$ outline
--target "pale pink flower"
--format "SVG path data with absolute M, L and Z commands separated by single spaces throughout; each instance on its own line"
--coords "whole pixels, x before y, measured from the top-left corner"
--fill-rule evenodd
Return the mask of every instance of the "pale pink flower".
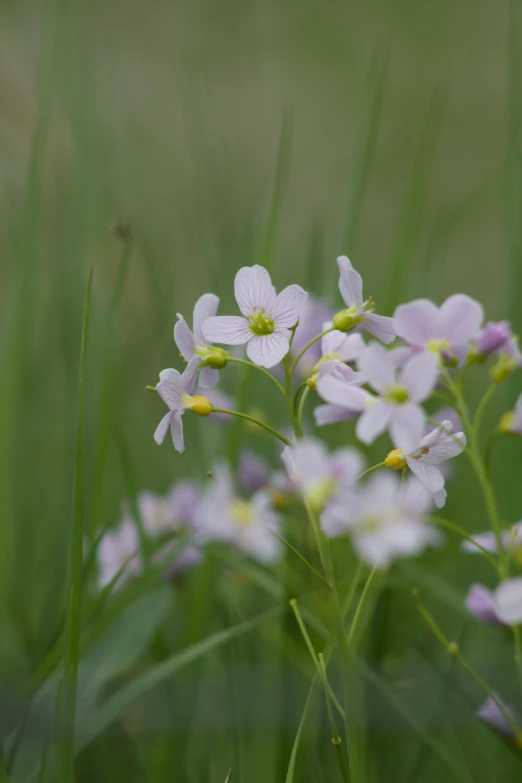
M 116 528 L 105 533 L 100 542 L 97 550 L 98 572 L 98 583 L 100 590 L 118 577 L 114 587 L 119 588 L 127 581 L 141 572 L 141 558 L 139 550 L 139 540 L 138 533 L 135 523 L 129 519 L 125 519 Z
M 351 367 L 334 360 L 326 362 L 320 366 L 317 381 L 317 389 L 319 393 L 323 385 L 321 380 L 329 375 L 339 380 L 342 384 L 360 387 L 364 382 L 364 378 L 362 374 L 353 370 Z M 356 418 L 359 414 L 358 410 L 350 407 L 328 403 L 317 406 L 314 410 L 314 414 L 316 425 L 321 426 L 338 423 Z
M 509 625 L 513 625 L 522 623 L 522 577 L 514 577 L 501 582 L 495 591 L 494 597 L 495 601 L 495 609 L 497 616 L 501 622 Z
M 494 593 L 482 584 L 478 583 L 474 583 L 470 587 L 465 599 L 465 604 L 470 613 L 482 621 L 494 625 L 503 625 L 502 621 L 498 618 Z
M 219 357 L 223 366 L 225 361 L 222 349 L 212 347 L 210 343 L 206 340 L 202 332 L 202 324 L 210 317 L 215 316 L 219 303 L 219 298 L 210 292 L 203 295 L 198 299 L 194 308 L 193 319 L 193 330 L 192 332 L 181 314 L 177 313 L 178 321 L 174 327 L 174 340 L 184 359 L 188 362 L 196 356 L 203 366 L 200 374 L 199 383 L 204 388 L 214 386 L 219 380 L 219 371 L 212 366 L 208 366 L 208 362 L 212 363 Z
M 170 426 L 173 443 L 176 450 L 181 453 L 184 451 L 184 444 L 182 416 L 185 411 L 190 409 L 199 402 L 195 397 L 191 396 L 195 383 L 199 367 L 199 358 L 195 357 L 190 360 L 182 375 L 174 369 L 163 370 L 160 374 L 160 381 L 155 388 L 170 410 L 160 422 L 153 437 L 158 444 L 162 443 Z
M 386 344 L 392 343 L 396 335 L 392 318 L 376 315 L 373 311 L 374 305 L 371 299 L 364 301 L 362 290 L 362 279 L 359 273 L 353 268 L 351 263 L 346 256 L 341 256 L 336 259 L 340 271 L 339 290 L 347 308 L 334 316 L 334 325 L 342 331 L 348 331 L 354 329 L 358 331 L 365 330 Z
M 323 324 L 331 319 L 332 315 L 326 302 L 309 297 L 305 302 L 300 314 L 299 321 L 292 344 L 291 351 L 292 358 L 296 358 L 304 347 L 324 329 Z M 322 341 L 315 341 L 308 349 L 299 361 L 296 371 L 302 378 L 307 378 L 311 375 L 322 356 Z

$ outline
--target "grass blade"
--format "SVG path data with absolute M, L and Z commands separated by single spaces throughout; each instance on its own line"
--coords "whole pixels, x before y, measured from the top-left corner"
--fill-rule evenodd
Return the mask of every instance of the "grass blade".
M 60 759 L 60 783 L 74 783 L 74 748 L 77 681 L 80 646 L 81 620 L 81 602 L 83 562 L 84 510 L 84 403 L 85 368 L 92 281 L 92 266 L 89 272 L 85 297 L 81 343 L 76 431 L 75 458 L 73 477 L 73 507 L 68 560 L 67 591 L 67 606 L 65 632 L 65 652 L 62 701 L 62 717 Z
M 275 179 L 270 212 L 261 259 L 261 264 L 270 270 L 273 264 L 280 215 L 288 181 L 288 177 L 292 143 L 293 127 L 293 115 L 289 109 L 285 109 L 282 121 L 279 144 Z
M 312 681 L 307 698 L 305 703 L 300 721 L 293 744 L 287 772 L 285 780 L 285 783 L 293 783 L 294 779 L 297 755 L 307 717 L 315 692 L 320 680 L 319 675 L 316 673 Z

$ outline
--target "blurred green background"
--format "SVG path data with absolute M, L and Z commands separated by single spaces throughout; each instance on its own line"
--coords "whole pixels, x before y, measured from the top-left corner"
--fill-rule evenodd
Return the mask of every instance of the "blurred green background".
M 31 675 L 48 651 L 63 613 L 67 539 L 70 521 L 74 429 L 82 306 L 88 267 L 95 267 L 86 387 L 86 518 L 92 532 L 118 519 L 121 502 L 135 486 L 163 492 L 177 476 L 204 478 L 214 456 L 223 451 L 223 429 L 206 421 L 186 422 L 186 454 L 155 446 L 152 436 L 163 409 L 143 388 L 156 383 L 158 371 L 179 362 L 171 334 L 177 311 L 189 317 L 196 297 L 210 289 L 222 297 L 222 314 L 233 305 L 232 280 L 239 266 L 267 262 L 278 288 L 294 281 L 338 305 L 336 255 L 348 253 L 382 313 L 391 315 L 397 303 L 420 295 L 439 301 L 461 290 L 483 302 L 489 319 L 510 318 L 517 330 L 522 327 L 521 127 L 522 85 L 520 3 L 479 0 L 332 2 L 144 1 L 3 3 L 0 10 L 0 277 L 2 376 L 0 392 L 0 677 L 7 728 L 23 702 Z M 224 780 L 229 757 L 241 754 L 245 781 L 281 780 L 281 760 L 294 734 L 307 690 L 306 680 L 289 668 L 287 724 L 281 732 L 267 694 L 261 731 L 244 728 L 248 703 L 185 738 L 181 729 L 194 719 L 194 703 L 205 698 L 204 675 L 218 677 L 209 699 L 219 702 L 230 667 L 238 666 L 248 682 L 278 658 L 273 646 L 252 639 L 234 653 L 238 658 L 211 657 L 207 673 L 193 673 L 192 687 L 173 681 L 159 726 L 154 725 L 157 703 L 142 712 L 136 752 L 108 734 L 83 755 L 82 780 Z M 404 674 L 411 663 L 408 633 L 429 649 L 432 640 L 411 613 L 408 581 L 422 579 L 453 634 L 466 633 L 471 653 L 510 699 L 509 644 L 466 620 L 458 605 L 471 580 L 488 577 L 485 565 L 459 555 L 453 539 L 443 553 L 400 573 L 379 599 L 375 622 L 386 638 L 378 642 L 379 658 Z M 435 715 L 433 731 L 450 736 L 478 781 L 516 780 L 518 760 L 474 721 L 471 709 L 451 720 L 439 693 L 441 680 L 418 659 L 405 683 L 414 714 Z M 392 780 L 441 780 L 447 773 L 413 729 L 379 704 L 374 729 Z M 488 527 L 482 497 L 463 457 L 444 514 L 472 531 Z M 505 520 L 515 522 L 520 514 L 521 447 L 495 446 L 493 467 Z M 209 619 L 194 596 L 199 591 L 191 582 L 179 605 L 169 607 L 168 623 L 185 624 L 193 612 L 201 612 L 192 642 L 207 630 L 231 624 L 226 608 Z M 271 399 L 230 367 L 223 385 L 250 407 L 264 405 L 277 418 Z M 157 736 L 171 749 L 176 766 L 146 771 Z M 519 379 L 500 392 L 487 420 L 490 427 L 515 400 Z M 266 456 L 274 453 L 263 437 L 241 429 L 239 436 Z M 320 764 L 311 761 L 298 780 L 321 780 Z M 477 370 L 469 387 L 475 401 L 487 373 Z M 157 639 L 142 666 L 167 654 Z M 344 443 L 350 428 L 331 437 Z M 410 618 L 403 638 L 401 616 Z M 405 750 L 397 752 L 395 730 Z

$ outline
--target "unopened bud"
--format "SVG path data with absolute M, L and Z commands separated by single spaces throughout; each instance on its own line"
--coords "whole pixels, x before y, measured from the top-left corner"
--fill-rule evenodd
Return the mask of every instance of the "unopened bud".
M 449 642 L 447 648 L 449 655 L 453 657 L 457 657 L 459 654 L 459 646 L 457 642 Z
M 508 354 L 502 354 L 496 363 L 491 367 L 490 374 L 491 379 L 496 383 L 501 383 L 506 380 L 509 376 L 518 366 L 517 362 Z
M 393 470 L 401 470 L 407 467 L 407 463 L 404 452 L 399 449 L 395 449 L 390 451 L 384 461 L 385 466 Z
M 505 413 L 501 416 L 498 428 L 500 432 L 504 434 L 508 434 L 512 433 L 515 429 L 516 421 L 516 416 L 513 410 Z
M 333 325 L 335 329 L 345 333 L 351 331 L 360 323 L 365 319 L 360 314 L 359 316 L 357 306 L 351 306 L 353 307 L 341 311 L 336 314 L 333 319 Z
M 315 390 L 318 377 L 318 373 L 316 372 L 305 381 L 307 385 L 310 389 Z
M 206 416 L 212 413 L 213 408 L 211 402 L 207 397 L 195 395 L 191 398 L 196 401 L 191 405 L 190 410 L 197 415 L 202 416 Z
M 200 349 L 196 352 L 201 356 L 201 366 L 207 366 L 216 369 L 221 369 L 226 366 L 229 356 L 228 352 L 221 348 L 212 346 L 212 347 Z

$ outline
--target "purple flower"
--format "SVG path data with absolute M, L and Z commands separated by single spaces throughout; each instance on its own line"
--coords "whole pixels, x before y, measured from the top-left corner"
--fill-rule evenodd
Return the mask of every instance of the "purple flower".
M 199 367 L 199 358 L 195 357 L 190 360 L 182 375 L 174 369 L 163 370 L 160 374 L 160 381 L 155 388 L 170 410 L 160 422 L 154 435 L 154 439 L 158 444 L 162 443 L 170 425 L 173 443 L 176 450 L 181 453 L 184 451 L 184 444 L 182 416 L 186 410 L 192 410 L 200 415 L 208 415 L 212 410 L 209 400 L 204 397 L 192 397 L 191 393 L 194 387 Z
M 219 303 L 219 298 L 210 292 L 199 298 L 194 308 L 193 319 L 193 333 L 181 314 L 177 314 L 178 320 L 174 328 L 174 338 L 176 345 L 187 362 L 197 356 L 203 368 L 200 375 L 199 384 L 204 388 L 214 386 L 219 380 L 218 368 L 224 367 L 226 363 L 226 352 L 219 348 L 212 347 L 202 334 L 202 325 L 204 321 L 216 314 Z
M 303 498 L 316 511 L 321 510 L 325 504 L 339 489 L 351 486 L 363 469 L 363 460 L 359 452 L 349 447 L 340 449 L 330 454 L 322 442 L 313 438 L 306 438 L 298 441 L 294 447 L 285 447 L 281 455 L 290 479 L 295 485 Z
M 139 552 L 139 540 L 136 526 L 133 521 L 126 519 L 115 529 L 105 533 L 97 548 L 98 574 L 98 583 L 100 590 L 110 583 L 120 573 L 115 585 L 118 588 L 131 578 L 139 574 L 141 570 L 141 558 Z
M 364 301 L 362 291 L 362 278 L 353 268 L 347 256 L 341 256 L 336 259 L 340 272 L 339 285 L 340 293 L 346 305 L 347 309 L 336 314 L 333 322 L 336 328 L 344 332 L 354 329 L 365 330 L 386 344 L 392 343 L 396 335 L 392 318 L 377 315 L 373 313 L 374 304 L 371 299 Z
M 419 447 L 409 454 L 397 449 L 389 453 L 385 460 L 385 465 L 390 468 L 398 470 L 408 466 L 412 471 L 433 495 L 435 505 L 439 508 L 444 506 L 447 494 L 445 487 L 445 480 L 441 471 L 437 466 L 447 460 L 459 455 L 464 449 L 466 445 L 466 438 L 463 432 L 452 434 L 452 423 L 447 419 L 420 440 Z
M 475 554 L 480 554 L 482 548 L 491 553 L 497 552 L 497 542 L 496 537 L 492 531 L 487 531 L 483 533 L 473 534 L 471 540 L 466 540 L 461 543 L 461 550 Z M 502 542 L 504 547 L 508 548 L 515 554 L 522 549 L 522 520 L 513 525 L 511 529 L 502 531 Z
M 235 279 L 235 297 L 243 316 L 215 316 L 207 319 L 202 326 L 203 335 L 207 340 L 231 345 L 247 344 L 247 355 L 252 362 L 266 368 L 270 368 L 279 363 L 289 350 L 290 328 L 296 325 L 308 295 L 299 285 L 290 285 L 277 295 L 268 271 L 259 265 L 240 268 Z
M 419 299 L 397 307 L 394 314 L 394 322 L 396 333 L 409 345 L 417 350 L 429 350 L 438 354 L 453 356 L 462 361 L 467 355 L 471 342 L 478 337 L 483 318 L 483 308 L 479 303 L 465 295 L 458 294 L 449 297 L 438 309 L 431 300 Z
M 421 553 L 426 546 L 433 545 L 441 541 L 438 532 L 426 521 L 425 516 L 431 505 L 431 495 L 416 478 L 411 478 L 402 486 L 397 477 L 390 474 L 378 474 L 371 477 L 364 486 L 338 493 L 326 507 L 321 518 L 323 528 L 327 536 L 334 537 L 349 535 L 359 557 L 370 565 L 386 568 L 397 558 L 413 556 Z
M 507 434 L 510 433 L 522 435 L 522 393 L 518 398 L 513 410 L 504 414 L 501 418 L 499 425 L 500 431 Z
M 327 376 L 331 376 L 337 379 L 341 384 L 359 387 L 364 383 L 364 378 L 361 373 L 356 372 L 349 367 L 337 361 L 329 361 L 320 366 L 316 385 L 319 392 L 323 385 L 321 380 Z M 315 407 L 314 414 L 317 427 L 345 421 L 356 418 L 359 414 L 359 410 L 352 407 L 343 406 L 329 403 Z
M 518 719 L 514 712 L 495 694 L 496 701 L 490 695 L 480 708 L 476 711 L 476 715 L 493 728 L 503 734 L 511 738 L 515 738 L 515 732 L 513 727 L 507 719 L 505 713 L 510 717 L 513 724 L 518 726 Z M 499 708 L 498 702 L 502 703 L 503 711 Z
M 199 487 L 193 482 L 187 481 L 180 481 L 172 486 L 167 496 L 166 500 L 170 512 L 172 523 L 170 529 L 176 529 L 185 526 L 189 527 L 193 525 L 200 497 L 201 491 Z
M 478 355 L 484 357 L 502 350 L 507 344 L 512 335 L 511 324 L 507 321 L 501 322 L 488 322 L 480 332 L 476 340 L 475 345 Z
M 475 583 L 471 585 L 465 599 L 465 604 L 469 612 L 485 623 L 499 625 L 503 623 L 497 615 L 495 599 L 492 591 L 480 583 Z
M 326 302 L 309 297 L 302 308 L 291 349 L 291 354 L 294 359 L 308 343 L 324 329 L 323 324 L 331 319 L 331 314 Z M 307 350 L 297 365 L 297 371 L 302 378 L 308 378 L 312 373 L 315 366 L 322 356 L 322 347 L 321 342 L 317 341 Z
M 267 486 L 269 482 L 270 472 L 269 467 L 266 461 L 249 451 L 242 451 L 239 458 L 238 475 L 239 484 L 246 492 L 254 492 Z

